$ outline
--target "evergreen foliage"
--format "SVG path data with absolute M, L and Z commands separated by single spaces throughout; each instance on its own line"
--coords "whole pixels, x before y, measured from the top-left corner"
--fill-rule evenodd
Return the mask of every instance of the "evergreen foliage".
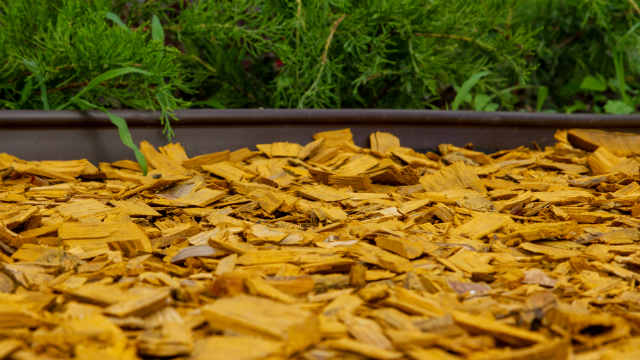
M 172 136 L 170 121 L 172 109 L 201 107 L 230 108 L 270 107 L 275 108 L 410 108 L 549 111 L 634 112 L 640 102 L 640 9 L 635 0 L 524 0 L 187 0 L 5 0 L 0 3 L 0 109 L 111 109 L 126 108 L 162 110 L 166 136 Z
M 579 98 L 586 111 L 601 111 L 602 100 L 616 98 L 634 105 L 640 67 L 640 35 L 637 26 L 640 10 L 633 0 L 523 0 L 464 1 L 460 0 L 194 0 L 129 1 L 125 0 L 5 0 L 0 6 L 0 105 L 4 109 L 111 108 L 161 109 L 169 116 L 171 109 L 194 107 L 330 107 L 449 108 L 464 81 L 479 73 L 486 72 L 460 106 L 474 109 L 474 94 L 482 94 L 479 104 L 494 102 L 499 110 L 533 109 L 540 85 L 549 88 L 546 108 L 564 111 Z M 124 74 L 99 84 L 76 101 L 69 103 L 89 82 L 108 70 L 136 67 L 146 72 Z M 580 86 L 588 75 L 606 86 L 597 94 Z

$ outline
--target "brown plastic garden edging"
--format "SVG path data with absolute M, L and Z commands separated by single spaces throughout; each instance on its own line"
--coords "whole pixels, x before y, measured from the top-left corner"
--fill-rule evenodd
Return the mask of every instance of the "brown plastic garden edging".
M 190 155 L 243 147 L 252 147 L 256 144 L 283 141 L 307 143 L 315 132 L 348 127 L 352 129 L 357 144 L 366 146 L 369 133 L 376 131 L 392 132 L 401 139 L 402 144 L 420 151 L 432 150 L 440 143 L 464 144 L 473 143 L 478 150 L 491 151 L 536 143 L 541 146 L 553 143 L 553 133 L 560 128 L 601 128 L 640 132 L 640 115 L 557 114 L 553 113 L 495 112 L 408 110 L 364 109 L 315 110 L 301 109 L 235 109 L 231 110 L 196 109 L 175 111 L 179 121 L 175 122 L 176 140 L 182 143 Z M 0 111 L 0 150 L 29 160 L 44 159 L 66 159 L 87 158 L 94 162 L 132 158 L 130 151 L 120 143 L 116 130 L 102 112 L 18 110 Z M 114 113 L 127 119 L 135 141 L 148 140 L 156 145 L 167 143 L 160 129 L 159 112 L 121 110 Z

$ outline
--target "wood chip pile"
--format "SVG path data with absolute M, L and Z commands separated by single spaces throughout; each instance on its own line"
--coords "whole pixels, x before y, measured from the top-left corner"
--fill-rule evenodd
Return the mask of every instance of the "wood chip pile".
M 371 148 L 355 146 L 349 129 L 318 133 L 309 144 L 278 143 L 257 145 L 257 151 L 242 149 L 188 157 L 179 143 L 157 148 L 143 141 L 141 148 L 152 168 L 145 177 L 131 160 L 93 165 L 87 161 L 26 161 L 0 153 L 0 359 L 101 359 L 171 358 L 190 359 L 404 359 L 575 360 L 640 359 L 640 136 L 589 130 L 557 131 L 557 145 L 543 149 L 517 148 L 489 154 L 445 144 L 436 153 L 419 153 L 403 146 L 393 134 L 377 132 L 370 136 Z

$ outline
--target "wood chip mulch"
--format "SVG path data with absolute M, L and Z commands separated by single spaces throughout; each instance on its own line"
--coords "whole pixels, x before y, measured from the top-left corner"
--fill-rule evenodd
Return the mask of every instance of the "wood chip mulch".
M 403 146 L 393 134 L 378 132 L 370 136 L 370 148 L 355 146 L 349 129 L 319 133 L 306 145 L 283 142 L 189 157 L 179 143 L 157 148 L 144 141 L 140 147 L 152 168 L 145 177 L 136 163 L 127 160 L 93 166 L 89 161 L 26 161 L 0 153 L 0 359 L 101 359 L 173 358 L 186 359 L 402 359 L 575 360 L 640 359 L 640 136 L 591 130 L 564 130 L 556 132 L 556 145 L 539 150 L 523 147 L 487 154 L 443 143 L 436 153 L 419 153 Z

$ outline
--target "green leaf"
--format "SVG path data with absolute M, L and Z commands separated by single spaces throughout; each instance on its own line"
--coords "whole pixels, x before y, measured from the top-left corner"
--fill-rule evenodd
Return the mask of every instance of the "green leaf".
M 163 30 L 162 25 L 159 19 L 156 15 L 153 15 L 152 20 L 151 26 L 152 36 L 152 40 L 157 41 L 164 43 L 165 37 L 164 31 Z
M 131 30 L 120 18 L 117 14 L 111 12 L 107 12 L 105 15 L 106 18 L 112 21 L 117 25 L 122 28 L 128 31 L 132 31 Z
M 491 102 L 492 103 L 486 104 L 488 105 L 484 107 L 483 111 L 491 112 L 496 111 L 499 109 L 499 104 Z
M 87 92 L 101 84 L 103 82 L 121 76 L 131 73 L 137 73 L 145 75 L 152 75 L 152 73 L 137 68 L 131 67 L 125 67 L 121 68 L 110 70 L 100 75 L 95 78 L 81 90 L 75 95 L 66 103 L 55 109 L 60 111 L 76 101 L 83 95 Z
M 620 100 L 608 100 L 604 107 L 605 112 L 611 114 L 619 114 L 617 115 L 626 114 L 630 114 L 634 112 L 635 108 Z
M 579 88 L 583 90 L 601 92 L 607 90 L 607 84 L 606 80 L 599 73 L 597 76 L 587 75 L 583 80 Z
M 215 96 L 205 100 L 193 102 L 190 104 L 194 107 L 206 107 L 218 109 L 224 109 L 226 108 L 222 102 L 218 100 Z
M 478 82 L 482 78 L 486 76 L 491 72 L 488 71 L 479 72 L 474 74 L 468 79 L 463 83 L 460 89 L 456 95 L 452 104 L 451 105 L 452 110 L 457 110 L 464 100 L 466 98 L 470 95 L 470 91 Z
M 133 141 L 132 136 L 128 127 L 125 119 L 123 118 L 108 112 L 105 112 L 110 120 L 118 129 L 118 133 L 123 144 L 128 147 L 133 151 L 136 158 L 141 168 L 144 175 L 146 175 L 148 170 L 146 159 L 139 149 Z
M 537 98 L 536 111 L 539 112 L 541 111 L 544 105 L 545 101 L 548 96 L 549 91 L 548 87 L 544 86 L 539 86 L 537 90 Z
M 578 111 L 582 111 L 587 109 L 587 108 L 586 104 L 579 100 L 576 100 L 572 105 L 565 108 L 565 112 L 568 114 L 574 113 L 574 112 Z
M 486 106 L 490 103 L 491 99 L 491 97 L 486 94 L 479 94 L 475 96 L 474 100 L 474 104 L 473 106 L 475 111 L 480 111 L 484 110 Z

